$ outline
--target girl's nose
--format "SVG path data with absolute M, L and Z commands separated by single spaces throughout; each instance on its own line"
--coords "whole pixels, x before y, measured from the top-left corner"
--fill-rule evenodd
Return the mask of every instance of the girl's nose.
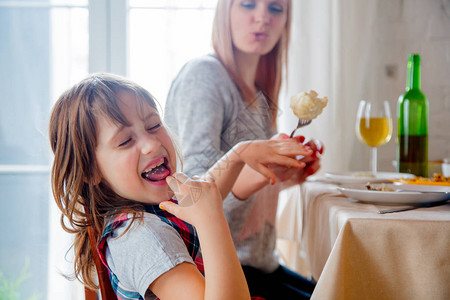
M 161 145 L 160 141 L 154 136 L 150 134 L 144 134 L 144 135 L 140 137 L 139 145 L 141 150 L 141 153 L 145 155 L 157 150 Z

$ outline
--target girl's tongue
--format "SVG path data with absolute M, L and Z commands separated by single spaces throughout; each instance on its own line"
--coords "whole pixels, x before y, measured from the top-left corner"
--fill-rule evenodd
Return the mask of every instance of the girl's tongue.
M 163 180 L 168 176 L 170 175 L 170 171 L 168 169 L 165 164 L 161 164 L 161 165 L 152 169 L 151 171 L 143 173 L 142 176 L 145 179 L 152 181 L 159 181 Z

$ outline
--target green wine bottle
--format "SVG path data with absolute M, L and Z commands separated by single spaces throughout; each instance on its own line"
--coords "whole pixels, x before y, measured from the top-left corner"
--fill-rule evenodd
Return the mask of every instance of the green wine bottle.
M 420 54 L 410 54 L 407 69 L 406 92 L 399 97 L 397 106 L 398 128 L 397 168 L 398 172 L 411 173 L 417 176 L 428 177 L 428 125 L 429 103 L 426 97 L 420 89 Z

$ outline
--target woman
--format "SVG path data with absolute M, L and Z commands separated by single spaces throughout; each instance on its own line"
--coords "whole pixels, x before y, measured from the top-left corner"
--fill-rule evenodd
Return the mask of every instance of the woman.
M 189 176 L 202 174 L 232 147 L 239 141 L 275 138 L 289 138 L 284 133 L 275 137 L 278 96 L 281 84 L 282 72 L 282 65 L 286 57 L 290 27 L 291 0 L 219 0 L 214 21 L 212 41 L 215 53 L 188 62 L 173 81 L 166 104 L 166 123 L 179 137 L 184 153 L 184 170 Z M 263 297 L 267 299 L 309 299 L 315 284 L 280 265 L 275 250 L 276 237 L 275 222 L 278 194 L 281 189 L 304 181 L 306 177 L 319 169 L 319 161 L 312 152 L 305 158 L 306 166 L 301 169 L 290 169 L 274 168 L 283 182 L 270 186 L 266 179 L 247 167 L 243 169 L 231 192 L 224 200 L 224 212 L 230 227 L 234 243 L 248 283 L 251 295 Z

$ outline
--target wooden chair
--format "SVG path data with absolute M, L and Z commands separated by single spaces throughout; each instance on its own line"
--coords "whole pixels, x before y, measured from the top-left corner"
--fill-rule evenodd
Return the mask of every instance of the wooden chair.
M 98 276 L 98 280 L 100 289 L 101 299 L 104 300 L 117 300 L 117 297 L 112 288 L 107 269 L 106 268 L 101 261 L 99 256 L 98 256 L 96 244 L 94 236 L 95 236 L 95 229 L 89 226 L 88 231 L 90 243 Z M 85 287 L 85 300 L 98 300 L 97 292 Z

